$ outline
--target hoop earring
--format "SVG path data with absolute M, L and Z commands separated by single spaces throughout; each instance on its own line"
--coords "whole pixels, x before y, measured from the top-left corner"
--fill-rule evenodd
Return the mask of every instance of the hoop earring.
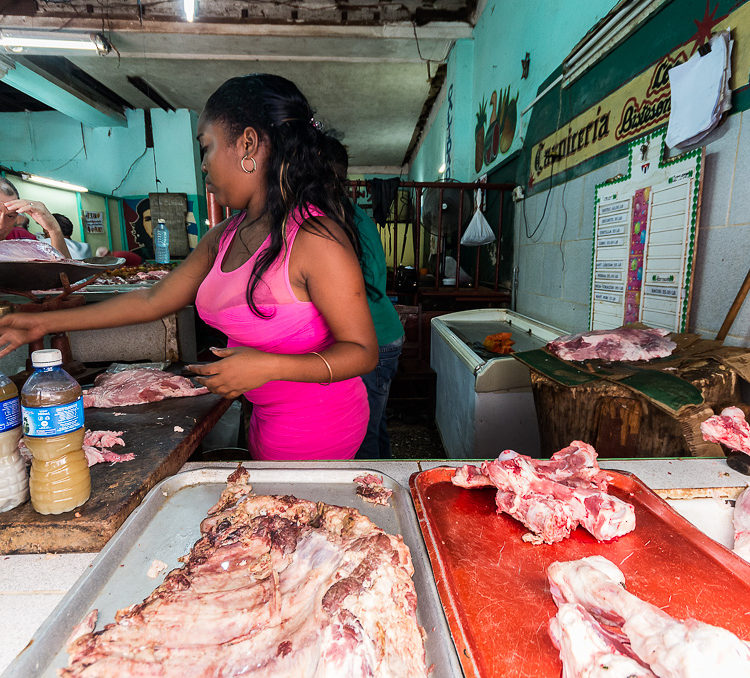
M 256 161 L 253 156 L 250 156 L 249 160 L 252 161 L 253 166 L 251 170 L 246 169 L 244 162 L 248 157 L 246 153 L 241 162 L 241 167 L 243 171 L 248 174 L 251 174 L 256 171 L 257 167 Z

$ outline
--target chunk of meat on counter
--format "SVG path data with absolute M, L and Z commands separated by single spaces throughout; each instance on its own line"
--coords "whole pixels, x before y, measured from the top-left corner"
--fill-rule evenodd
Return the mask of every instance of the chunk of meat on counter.
M 104 373 L 98 376 L 93 387 L 83 392 L 84 407 L 92 407 L 107 408 L 156 402 L 168 398 L 202 395 L 209 392 L 205 387 L 196 388 L 189 379 L 160 370 L 138 368 L 112 373 Z
M 83 449 L 89 467 L 97 463 L 108 462 L 112 463 L 129 461 L 135 458 L 134 453 L 119 453 L 113 452 L 110 448 L 118 445 L 122 446 L 126 445 L 121 437 L 124 432 L 120 431 L 99 430 L 97 431 L 86 430 L 83 443 Z
M 64 258 L 55 248 L 46 243 L 29 239 L 21 239 L 17 240 L 6 240 L 0 241 L 0 262 L 39 261 L 73 261 Z
M 668 330 L 653 328 L 643 329 L 627 328 L 621 328 L 612 330 L 600 330 L 562 336 L 547 344 L 547 349 L 562 360 L 579 361 L 598 359 L 608 361 L 643 361 L 669 356 L 676 347 L 675 343 L 667 338 Z
M 560 652 L 560 658 L 563 664 L 562 678 L 657 678 L 655 674 L 632 656 L 627 645 L 615 639 L 580 605 L 564 603 L 559 606 L 558 614 L 549 621 L 549 634 L 555 646 Z
M 735 504 L 735 509 L 733 517 L 733 524 L 735 533 L 734 544 L 734 552 L 741 557 L 750 562 L 750 486 L 741 493 Z
M 371 503 L 389 506 L 388 501 L 393 493 L 393 491 L 383 486 L 383 477 L 372 474 L 366 474 L 354 478 L 354 481 L 357 485 L 356 494 Z
M 185 565 L 168 573 L 163 582 L 142 602 L 116 612 L 114 624 L 79 636 L 68 647 L 70 664 L 60 672 L 61 678 L 156 676 L 167 678 L 222 676 L 294 678 L 301 676 L 363 678 L 428 677 L 423 636 L 416 617 L 417 604 L 410 553 L 400 536 L 389 535 L 356 510 L 284 496 L 253 496 L 245 468 L 240 468 L 229 476 L 227 488 L 201 525 L 201 537 L 182 560 Z
M 660 678 L 704 678 L 708 676 L 750 676 L 750 645 L 726 629 L 706 624 L 695 619 L 677 620 L 659 608 L 624 590 L 624 574 L 612 563 L 600 555 L 574 561 L 553 563 L 547 570 L 551 593 L 559 608 L 567 603 L 581 606 L 601 623 L 619 628 L 628 640 L 633 653 Z
M 482 463 L 481 467 L 467 465 L 457 470 L 452 480 L 455 485 L 466 488 L 493 486 L 497 488 L 496 501 L 498 512 L 506 513 L 525 525 L 530 531 L 523 539 L 535 543 L 554 543 L 567 538 L 574 529 L 580 525 L 600 541 L 608 541 L 635 529 L 635 513 L 632 505 L 606 493 L 607 484 L 606 475 L 598 466 L 596 453 L 592 446 L 575 440 L 571 445 L 555 453 L 550 460 L 536 460 L 507 449 L 496 460 Z
M 723 409 L 720 415 L 713 416 L 701 423 L 700 427 L 703 439 L 709 442 L 720 443 L 731 449 L 750 455 L 750 423 L 746 420 L 744 412 L 740 408 L 734 407 L 728 407 Z

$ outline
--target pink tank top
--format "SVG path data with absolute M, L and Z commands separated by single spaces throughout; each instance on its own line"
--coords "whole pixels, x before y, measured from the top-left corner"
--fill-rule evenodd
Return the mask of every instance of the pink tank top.
M 297 212 L 287 222 L 286 246 L 262 278 L 255 292 L 254 300 L 260 310 L 272 317 L 262 318 L 254 314 L 247 303 L 246 294 L 250 274 L 255 260 L 270 245 L 270 235 L 248 261 L 233 271 L 222 272 L 222 264 L 244 215 L 243 211 L 229 223 L 221 237 L 215 262 L 197 292 L 196 305 L 199 315 L 206 323 L 227 335 L 229 347 L 247 346 L 266 352 L 280 354 L 304 354 L 312 351 L 321 352 L 335 341 L 325 320 L 313 303 L 297 300 L 289 279 L 289 257 L 302 220 Z M 261 460 L 353 459 L 365 435 L 369 413 L 366 391 L 362 380 L 358 377 L 328 385 L 286 381 L 273 381 L 245 393 L 253 408 L 248 434 L 251 457 Z M 315 217 L 324 214 L 311 206 L 308 211 Z

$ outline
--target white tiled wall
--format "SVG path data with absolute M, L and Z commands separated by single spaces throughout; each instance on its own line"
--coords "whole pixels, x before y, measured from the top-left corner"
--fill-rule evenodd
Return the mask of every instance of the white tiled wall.
M 570 331 L 580 331 L 588 328 L 590 280 L 595 185 L 628 169 L 624 158 L 567 183 L 539 193 L 525 200 L 525 217 L 522 203 L 516 204 L 515 221 L 519 278 L 516 311 Z M 701 216 L 695 264 L 695 275 L 689 329 L 711 339 L 715 336 L 750 266 L 750 111 L 729 116 L 707 139 Z M 726 340 L 728 344 L 750 346 L 750 298 L 740 311 Z M 532 232 L 541 219 L 541 224 L 533 239 L 526 238 L 526 230 Z M 543 220 L 545 201 L 549 202 Z

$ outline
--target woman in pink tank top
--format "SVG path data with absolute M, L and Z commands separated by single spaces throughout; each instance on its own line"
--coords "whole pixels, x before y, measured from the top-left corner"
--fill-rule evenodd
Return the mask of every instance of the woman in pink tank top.
M 140 290 L 93 305 L 42 314 L 12 314 L 0 322 L 0 356 L 51 331 L 121 326 L 163 317 L 194 301 L 202 319 L 228 336 L 226 349 L 211 349 L 221 359 L 192 369 L 210 390 L 232 399 L 243 394 L 253 405 L 249 434 L 250 453 L 255 460 L 352 459 L 365 434 L 369 413 L 365 388 L 359 376 L 373 370 L 377 362 L 377 343 L 358 260 L 358 244 L 343 184 L 327 151 L 326 136 L 314 119 L 309 103 L 293 83 L 276 75 L 256 74 L 227 80 L 209 99 L 199 121 L 198 134 L 207 189 L 214 194 L 218 203 L 239 213 L 210 231 L 181 265 L 149 290 Z

